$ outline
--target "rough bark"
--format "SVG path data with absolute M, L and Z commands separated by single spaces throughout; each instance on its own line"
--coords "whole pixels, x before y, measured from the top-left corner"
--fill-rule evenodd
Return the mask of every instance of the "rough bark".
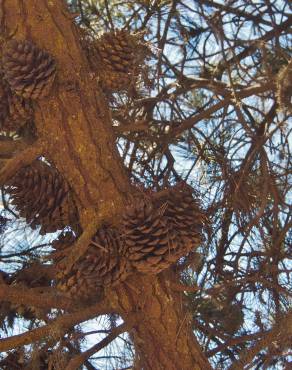
M 125 204 L 129 187 L 128 180 L 116 150 L 110 115 L 106 102 L 98 87 L 96 76 L 91 75 L 78 40 L 78 32 L 62 0 L 1 0 L 0 5 L 0 23 L 3 31 L 15 32 L 15 39 L 28 39 L 34 42 L 38 47 L 46 49 L 56 60 L 58 67 L 58 78 L 49 97 L 36 102 L 35 107 L 35 120 L 39 140 L 31 147 L 22 152 L 21 156 L 10 160 L 0 174 L 2 184 L 19 167 L 32 161 L 35 157 L 43 155 L 57 167 L 67 180 L 73 189 L 81 219 L 81 223 L 86 235 L 80 242 L 88 240 L 94 229 L 93 225 L 97 226 L 104 220 L 116 222 Z M 171 290 L 170 283 L 174 278 L 169 271 L 159 276 L 132 275 L 126 282 L 114 290 L 106 292 L 109 312 L 114 311 L 120 314 L 125 321 L 135 322 L 131 333 L 137 353 L 137 361 L 136 368 L 151 369 L 209 369 L 210 367 L 193 334 L 188 313 L 183 302 L 183 293 L 176 293 Z M 89 223 L 92 227 L 86 228 Z
M 118 159 L 118 154 L 115 148 L 110 116 L 105 100 L 98 90 L 97 83 L 97 77 L 90 74 L 88 66 L 82 52 L 78 38 L 78 32 L 63 2 L 59 0 L 37 1 L 11 0 L 13 1 L 2 1 L 1 8 L 2 18 L 1 23 L 7 26 L 6 33 L 16 31 L 14 37 L 21 40 L 25 39 L 33 41 L 37 46 L 46 50 L 54 57 L 57 63 L 57 78 L 50 96 L 36 102 L 35 107 L 35 120 L 39 141 L 45 142 L 39 152 L 52 162 L 69 182 L 74 192 L 80 213 L 82 225 L 86 226 L 94 217 L 99 220 L 106 219 L 112 219 L 121 209 L 124 203 L 124 195 L 127 191 L 128 181 Z
M 157 276 L 145 275 L 136 275 L 126 281 L 126 283 L 109 293 L 108 298 L 114 311 L 118 312 L 122 316 L 126 322 L 134 316 L 136 321 L 130 334 L 135 346 L 136 354 L 136 358 L 135 369 L 168 370 L 178 370 L 176 369 L 188 370 L 211 369 L 209 364 L 197 342 L 193 334 L 191 322 L 191 314 L 187 310 L 184 293 L 173 291 L 171 283 L 177 281 L 177 277 L 171 269 Z

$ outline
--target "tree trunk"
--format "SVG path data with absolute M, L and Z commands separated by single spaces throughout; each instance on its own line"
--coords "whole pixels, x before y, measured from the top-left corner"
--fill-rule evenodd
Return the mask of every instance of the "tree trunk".
M 157 276 L 145 275 L 138 274 L 133 276 L 122 285 L 109 294 L 108 298 L 112 305 L 112 308 L 121 315 L 126 322 L 134 316 L 134 321 L 137 322 L 130 334 L 135 346 L 136 354 L 136 358 L 135 369 L 154 370 L 200 370 L 211 369 L 210 365 L 201 350 L 193 333 L 191 322 L 191 314 L 187 310 L 184 293 L 180 292 L 175 292 L 172 287 L 172 283 L 177 282 L 177 276 L 170 269 Z
M 54 84 L 51 95 L 36 102 L 35 107 L 35 120 L 38 136 L 38 142 L 40 149 L 38 155 L 42 154 L 55 165 L 68 181 L 74 192 L 81 219 L 81 224 L 85 226 L 95 218 L 99 221 L 113 219 L 120 211 L 124 205 L 125 195 L 128 189 L 128 180 L 122 168 L 115 145 L 115 140 L 111 126 L 110 114 L 102 94 L 98 91 L 97 76 L 92 75 L 81 49 L 77 29 L 74 25 L 70 14 L 61 0 L 10 0 L 1 2 L 1 25 L 7 25 L 6 34 L 16 32 L 14 37 L 19 40 L 29 40 L 35 43 L 39 48 L 47 50 L 54 58 L 57 64 L 57 78 Z
M 75 195 L 83 229 L 86 231 L 86 225 L 94 220 L 96 227 L 103 221 L 117 222 L 129 192 L 128 180 L 117 153 L 108 105 L 98 87 L 97 78 L 90 73 L 87 62 L 81 50 L 78 32 L 62 0 L 2 0 L 0 4 L 0 23 L 3 33 L 5 25 L 10 33 L 15 31 L 14 37 L 21 40 L 26 39 L 33 41 L 38 47 L 46 50 L 55 58 L 58 68 L 57 80 L 49 97 L 36 102 L 35 107 L 35 122 L 38 133 L 38 139 L 33 149 L 26 151 L 19 160 L 14 160 L 7 168 L 5 173 L 7 178 L 22 165 L 30 163 L 34 158 L 43 155 L 56 166 L 70 184 Z M 137 353 L 136 369 L 153 369 L 182 370 L 209 369 L 210 365 L 204 356 L 193 334 L 190 322 L 190 317 L 186 309 L 182 293 L 176 293 L 171 290 L 170 283 L 176 277 L 169 271 L 157 276 L 132 275 L 125 283 L 112 290 L 106 292 L 106 298 L 112 309 L 121 315 L 125 321 L 134 317 L 137 323 L 130 333 Z

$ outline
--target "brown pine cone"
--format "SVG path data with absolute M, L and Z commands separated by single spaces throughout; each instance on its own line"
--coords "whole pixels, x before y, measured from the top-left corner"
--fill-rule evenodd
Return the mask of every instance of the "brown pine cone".
M 54 60 L 47 52 L 36 47 L 32 42 L 24 40 L 25 41 L 10 40 L 4 47 L 2 60 L 3 66 L 4 77 L 10 86 L 11 90 L 15 92 L 16 94 L 25 98 L 37 99 L 48 95 L 52 86 L 56 73 L 56 66 Z
M 125 243 L 127 257 L 132 265 L 137 271 L 156 274 L 165 269 L 196 248 L 197 248 L 201 241 L 201 232 L 203 221 L 203 216 L 188 187 L 182 185 L 178 185 L 168 191 L 165 196 L 158 198 L 153 196 L 151 200 L 147 201 L 143 200 L 128 209 L 125 214 L 123 220 L 123 236 Z
M 162 202 L 163 214 L 168 226 L 171 230 L 175 231 L 178 248 L 175 254 L 180 257 L 188 253 L 198 247 L 201 242 L 201 236 L 204 217 L 197 203 L 193 197 L 192 190 L 187 185 L 179 184 L 170 189 L 169 194 Z
M 155 274 L 168 267 L 172 262 L 169 261 L 169 257 L 176 248 L 176 241 L 174 237 L 175 236 L 168 227 L 159 210 L 154 208 L 150 201 L 140 200 L 134 205 L 128 208 L 123 218 L 123 237 L 125 244 L 127 258 L 128 258 L 132 266 L 138 271 L 146 273 L 151 273 Z
M 103 288 L 109 286 L 113 286 L 122 281 L 126 278 L 128 274 L 125 257 L 124 257 L 122 241 L 118 232 L 114 229 L 107 227 L 102 227 L 96 234 L 85 255 L 75 263 L 68 275 L 64 275 L 63 270 L 59 267 L 59 271 L 57 275 L 59 279 L 57 286 L 60 290 L 67 292 L 72 296 L 81 296 L 89 298 L 97 294 Z M 68 247 L 65 252 L 70 253 L 70 247 Z M 62 263 L 58 265 L 63 267 Z
M 102 87 L 109 92 L 125 91 L 134 86 L 138 76 L 141 71 L 141 66 L 146 55 L 147 48 L 141 43 L 140 36 L 131 34 L 125 30 L 116 30 L 116 31 L 103 34 L 94 46 L 97 54 L 95 57 L 95 53 L 90 53 L 89 57 L 92 63 L 100 65 L 96 68 L 100 71 L 100 79 Z
M 67 183 L 56 169 L 42 161 L 36 160 L 31 165 L 24 167 L 17 172 L 15 176 L 8 181 L 4 189 L 11 197 L 11 202 L 15 207 L 21 217 L 25 218 L 27 223 L 34 229 L 38 226 L 41 226 L 40 233 L 44 234 L 58 230 L 70 225 L 75 225 L 78 221 L 77 211 L 72 198 L 69 187 Z

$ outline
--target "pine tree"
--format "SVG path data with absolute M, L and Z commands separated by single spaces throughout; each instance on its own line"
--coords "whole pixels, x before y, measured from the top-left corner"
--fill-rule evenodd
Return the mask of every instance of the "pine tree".
M 166 370 L 263 368 L 289 366 L 289 345 L 292 339 L 288 260 L 291 256 L 291 217 L 289 171 L 291 166 L 288 122 L 291 105 L 291 59 L 288 52 L 290 17 L 282 4 L 225 3 L 204 1 L 191 4 L 181 1 L 97 1 L 28 0 L 22 2 L 12 0 L 0 4 L 1 57 L 0 70 L 0 177 L 2 192 L 0 262 L 0 369 L 113 369 L 122 368 Z M 86 341 L 90 334 L 97 334 L 92 348 Z M 247 36 L 243 31 L 252 26 L 254 34 Z M 15 328 L 24 326 L 23 333 L 16 335 Z

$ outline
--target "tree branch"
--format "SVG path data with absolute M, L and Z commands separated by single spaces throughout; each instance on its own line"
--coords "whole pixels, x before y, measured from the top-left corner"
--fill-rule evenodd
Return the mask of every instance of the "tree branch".
M 7 180 L 15 174 L 18 170 L 24 166 L 28 165 L 34 160 L 42 154 L 43 154 L 44 146 L 44 142 L 40 141 L 37 141 L 37 142 L 26 149 L 20 152 L 14 157 L 7 161 L 6 165 L 4 166 L 0 172 L 0 185 L 4 185 Z
M 18 304 L 22 304 L 26 306 L 32 306 L 42 308 L 51 308 L 68 309 L 72 305 L 72 301 L 68 297 L 60 295 L 58 297 L 55 293 L 55 289 L 51 288 L 46 288 L 43 293 L 40 292 L 41 288 L 33 289 L 26 289 L 22 284 L 11 286 L 4 284 L 0 284 L 0 300 L 14 303 Z M 51 290 L 51 294 L 47 289 Z
M 292 334 L 292 311 L 282 317 L 280 322 L 276 323 L 272 329 L 264 334 L 262 338 L 258 341 L 257 341 L 253 347 L 244 350 L 240 353 L 238 361 L 233 363 L 229 370 L 240 370 L 244 368 L 246 364 L 250 362 L 263 348 L 267 347 L 274 341 L 283 341 L 284 338 L 289 338 Z
M 212 114 L 230 104 L 232 99 L 232 93 L 230 92 L 225 99 L 220 101 L 204 111 L 199 113 L 193 117 L 187 119 L 181 122 L 180 126 L 170 131 L 169 136 L 172 137 L 176 136 L 180 134 L 185 130 L 190 128 L 203 119 L 208 118 Z M 237 97 L 241 99 L 267 91 L 273 88 L 273 84 L 271 82 L 260 85 L 256 85 L 241 90 L 237 92 Z
M 93 318 L 96 316 L 110 313 L 108 306 L 104 303 L 100 302 L 96 304 L 84 309 L 78 311 L 72 314 L 61 316 L 56 319 L 49 322 L 49 324 L 42 327 L 31 330 L 27 332 L 4 339 L 0 339 L 0 351 L 7 351 L 13 348 L 25 345 L 44 339 L 45 337 L 54 338 L 58 339 L 65 334 L 68 329 L 75 325 L 79 323 Z
M 97 230 L 98 228 L 98 222 L 94 221 L 93 222 L 89 224 L 77 241 L 73 244 L 70 254 L 63 260 L 58 264 L 58 267 L 60 271 L 62 271 L 65 275 L 69 273 L 74 264 L 79 258 L 85 254 L 89 246 L 93 236 Z

